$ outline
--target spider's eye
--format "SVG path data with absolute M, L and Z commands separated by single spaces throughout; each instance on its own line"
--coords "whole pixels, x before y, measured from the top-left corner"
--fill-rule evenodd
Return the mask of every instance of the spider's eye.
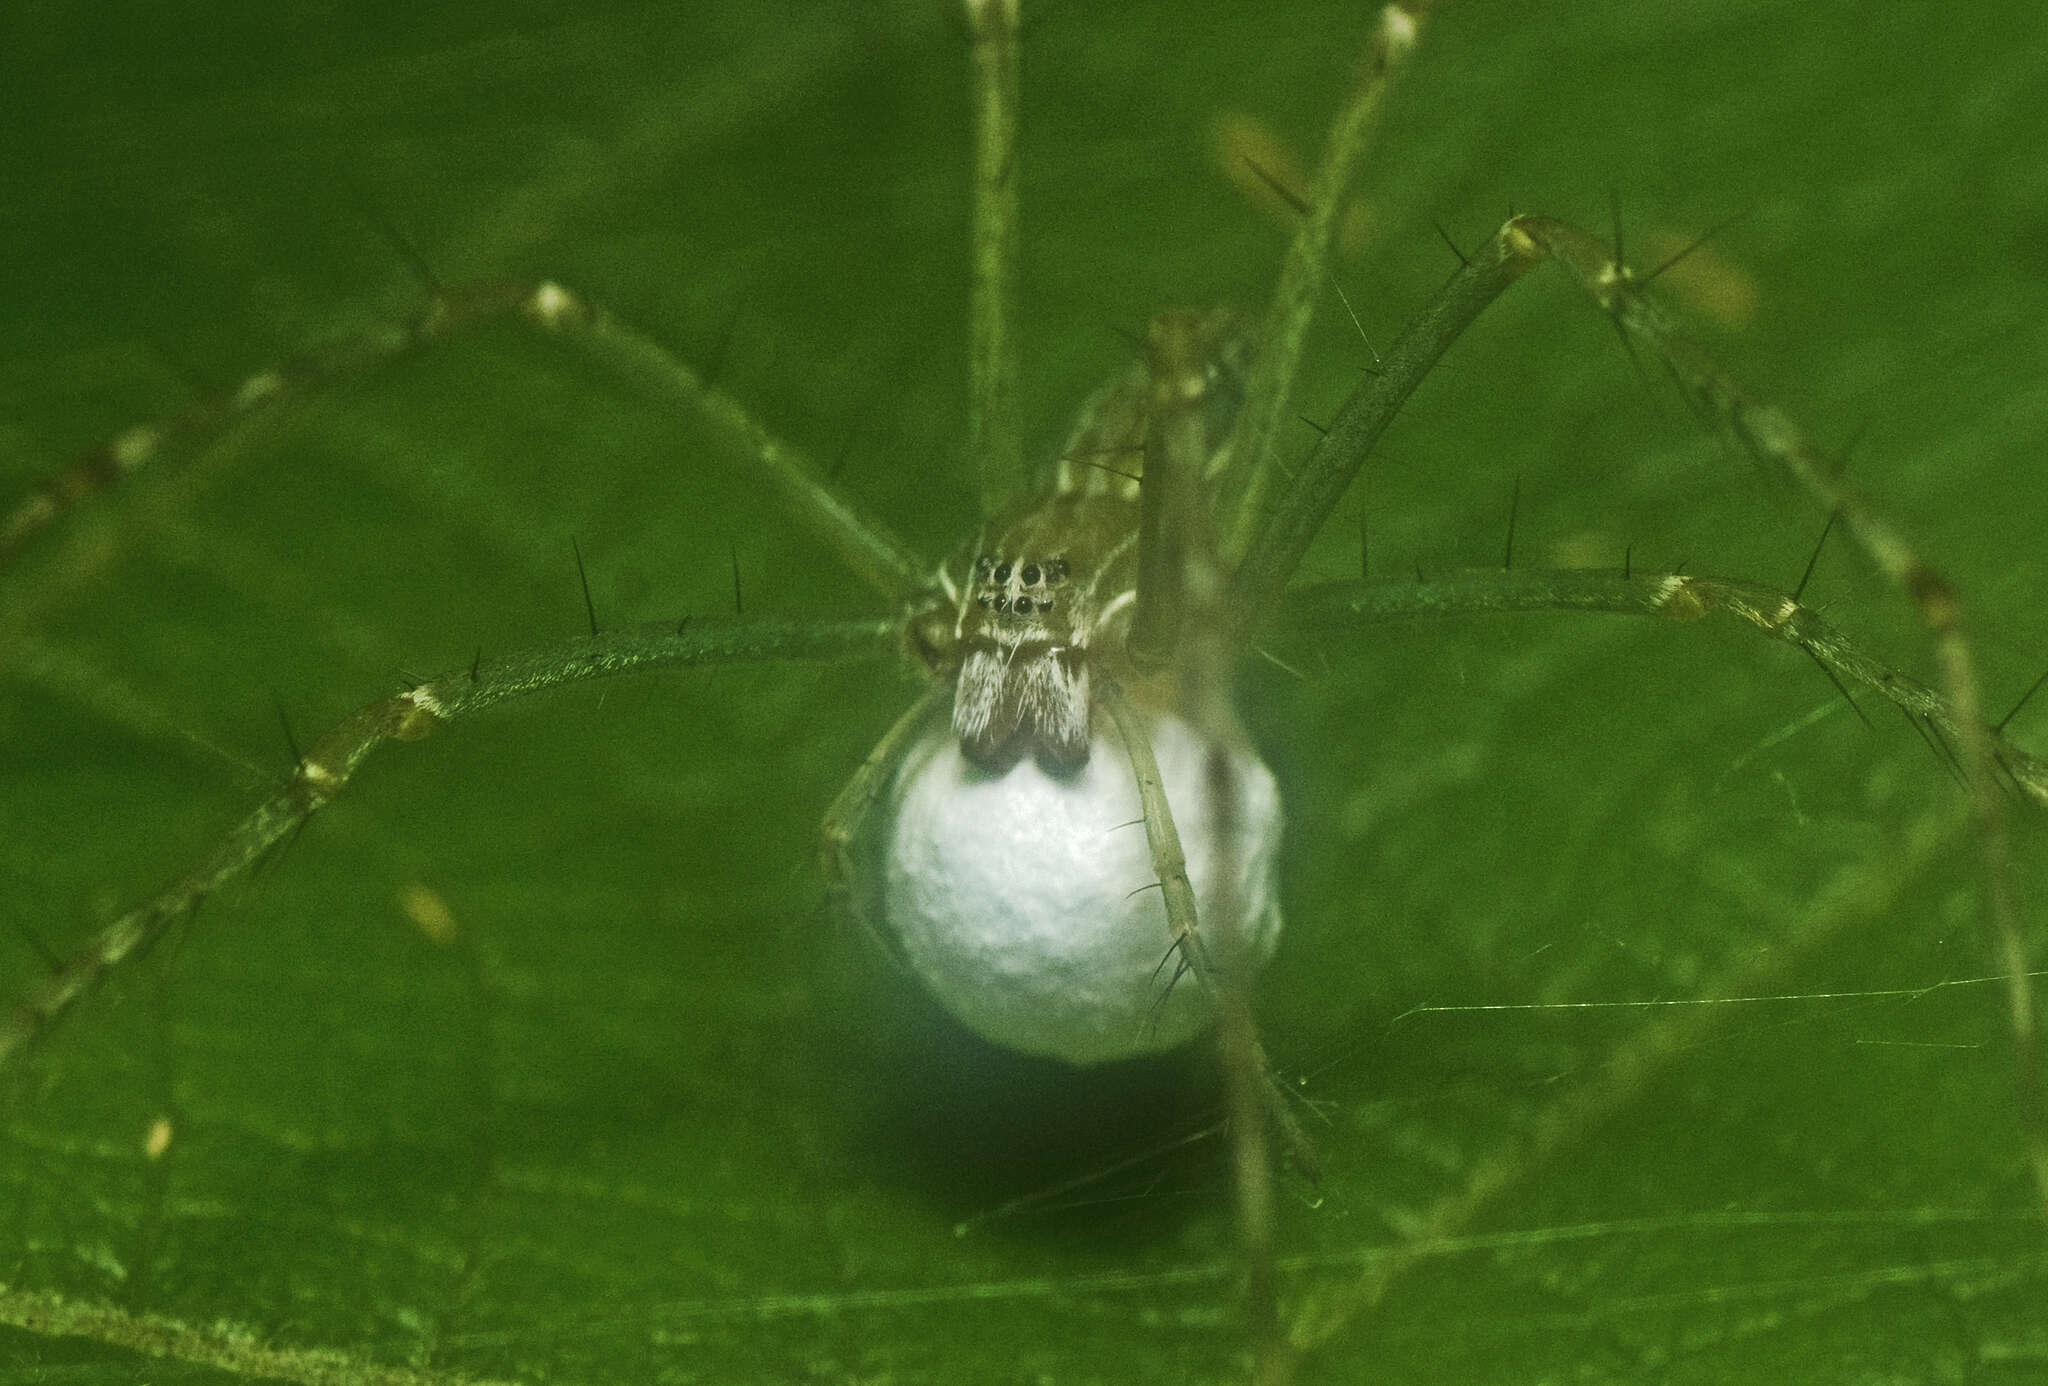
M 1006 583 L 1009 579 L 1012 565 L 1007 560 L 996 566 L 993 576 L 994 581 L 998 583 Z
M 1021 580 L 1026 586 L 1034 586 L 1040 581 L 1040 570 L 1036 564 L 1026 564 L 1022 569 L 1020 574 Z

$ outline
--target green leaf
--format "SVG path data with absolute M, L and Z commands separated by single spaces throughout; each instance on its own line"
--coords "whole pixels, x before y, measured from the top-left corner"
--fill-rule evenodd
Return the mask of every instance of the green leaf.
M 1079 1075 L 1005 1059 L 956 1034 L 830 920 L 813 867 L 815 825 L 839 784 L 917 691 L 908 669 L 757 666 L 577 688 L 389 752 L 278 856 L 108 983 L 0 1083 L 0 1380 L 1178 1382 L 1244 1378 L 1229 1185 L 1204 1063 Z M 1299 1083 L 1329 1174 L 1282 1191 L 1283 1297 L 1291 1316 L 1333 1304 L 1440 1200 L 1500 1158 L 1501 1191 L 1307 1363 L 1308 1380 L 1860 1382 L 2048 1370 L 2048 1248 L 2022 1163 L 2004 1004 L 1982 930 L 1964 805 L 1938 759 L 1875 698 L 1867 730 L 1797 653 L 1735 628 L 1554 614 L 1418 625 L 1280 647 L 1246 672 L 1245 713 L 1288 793 L 1288 934 L 1258 998 L 1276 1061 Z M 388 221 L 447 284 L 545 274 L 577 287 L 699 364 L 934 559 L 967 537 L 975 512 L 964 435 L 965 56 L 942 6 L 447 6 L 429 17 L 310 5 L 204 15 L 23 0 L 0 38 L 11 150 L 0 209 L 0 499 L 19 495 L 84 450 L 305 350 L 405 318 L 422 299 Z M 1644 267 L 1743 213 L 1661 285 L 1741 377 L 1853 452 L 1851 475 L 1961 588 L 1995 714 L 2042 665 L 2048 411 L 2048 62 L 2019 7 L 1601 3 L 1455 6 L 1433 19 L 1371 166 L 1341 284 L 1368 337 L 1384 346 L 1451 266 L 1514 207 L 1622 227 Z M 5 895 L 0 1002 L 31 995 L 44 964 L 190 862 L 290 764 L 277 710 L 303 739 L 403 680 L 583 627 L 572 538 L 607 624 L 731 609 L 787 616 L 873 613 L 857 584 L 683 429 L 509 329 L 440 347 L 317 399 L 289 422 L 93 498 L 0 577 Z M 1262 300 L 1286 232 L 1233 187 L 1214 129 L 1251 115 L 1308 158 L 1363 42 L 1358 6 L 1040 6 L 1025 51 L 1024 399 L 1039 452 L 1159 306 Z M 1519 477 L 1518 564 L 1634 564 L 1796 582 L 1823 518 L 1719 449 L 1560 279 L 1539 273 L 1484 319 L 1410 405 L 1303 577 L 1351 575 L 1363 512 L 1375 572 L 1494 563 Z M 1832 540 L 1806 595 L 1919 678 L 1931 665 L 1909 606 Z M 1333 302 L 1298 399 L 1325 417 L 1369 354 Z M 2018 843 L 2038 958 L 2041 831 L 2026 820 Z M 1522 1158 L 1565 1101 L 1561 1154 Z M 439 903 L 456 929 L 445 947 L 414 922 Z M 1697 1007 L 1734 987 L 1787 999 Z

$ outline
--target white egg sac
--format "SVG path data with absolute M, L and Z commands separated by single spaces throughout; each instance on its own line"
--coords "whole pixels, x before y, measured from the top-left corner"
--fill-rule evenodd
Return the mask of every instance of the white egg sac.
M 1006 770 L 991 771 L 966 758 L 950 729 L 938 725 L 914 746 L 899 770 L 884 884 L 883 921 L 913 972 L 951 1015 L 988 1040 L 1016 1050 L 1085 1066 L 1165 1051 L 1198 1035 L 1213 1017 L 1213 1001 L 1197 976 L 1177 976 L 1163 896 L 1157 885 L 1131 763 L 1108 718 L 1098 716 L 1088 759 L 1078 770 L 1053 775 L 1027 754 Z M 1272 874 L 1282 824 L 1277 789 L 1269 769 L 1247 750 L 1232 753 L 1237 806 L 1227 854 L 1237 868 L 1234 891 L 1247 957 L 1256 965 L 1269 957 L 1281 927 Z M 1151 740 L 1187 860 L 1199 918 L 1211 919 L 1220 905 L 1213 799 L 1203 772 L 1207 748 L 1184 722 L 1168 717 L 1152 722 Z

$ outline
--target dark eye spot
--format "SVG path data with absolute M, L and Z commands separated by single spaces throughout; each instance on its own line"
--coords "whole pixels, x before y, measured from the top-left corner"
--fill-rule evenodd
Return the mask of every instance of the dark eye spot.
M 1024 596 L 1018 596 L 1013 605 L 1013 609 L 1020 614 L 1030 614 L 1034 606 L 1032 599 Z
M 1000 613 L 1007 612 L 1010 606 L 1008 598 L 1002 595 L 998 595 L 993 598 L 993 607 L 996 612 Z
M 1035 586 L 1040 580 L 1040 570 L 1036 564 L 1027 564 L 1022 568 L 1020 576 L 1023 583 L 1027 586 Z
M 1004 583 L 1008 581 L 1011 573 L 1011 564 L 1007 560 L 996 566 L 993 576 L 995 582 Z
M 1068 561 L 1063 558 L 1055 558 L 1048 561 L 1046 565 L 1046 575 L 1048 582 L 1055 584 L 1062 582 L 1066 579 L 1069 573 Z

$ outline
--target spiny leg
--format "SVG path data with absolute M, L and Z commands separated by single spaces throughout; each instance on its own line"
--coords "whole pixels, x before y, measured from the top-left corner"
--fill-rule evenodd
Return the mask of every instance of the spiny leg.
M 1209 525 L 1200 472 L 1212 453 L 1204 424 L 1209 380 L 1199 315 L 1185 311 L 1159 315 L 1148 332 L 1147 363 L 1151 383 L 1143 470 L 1137 603 L 1128 644 L 1136 668 L 1165 680 L 1167 702 L 1202 738 L 1212 886 L 1208 919 L 1202 921 L 1174 816 L 1144 723 L 1115 684 L 1105 679 L 1102 701 L 1116 723 L 1137 783 L 1151 859 L 1178 959 L 1218 1009 L 1218 1045 L 1230 1123 L 1239 1233 L 1247 1268 L 1247 1311 L 1262 1361 L 1278 1353 L 1281 1334 L 1277 1295 L 1269 1115 L 1298 1140 L 1271 1078 L 1244 984 L 1252 963 L 1236 880 L 1244 836 L 1236 817 L 1241 794 L 1234 758 L 1243 740 L 1231 702 L 1231 668 L 1237 652 L 1224 603 L 1226 587 Z
M 2040 1017 L 2012 861 L 2011 830 L 1998 784 L 1999 740 L 1983 716 L 1976 669 L 1959 596 L 1946 578 L 1921 559 L 1897 528 L 1842 480 L 1839 468 L 1785 412 L 1754 397 L 1722 371 L 1703 346 L 1684 333 L 1596 238 L 1561 221 L 1531 216 L 1509 225 L 1559 264 L 1633 342 L 1663 362 L 1685 398 L 1705 422 L 1762 466 L 1793 481 L 1833 515 L 1865 555 L 1916 607 L 1928 628 L 1954 723 L 1977 839 L 1990 940 L 2006 983 L 2018 1111 L 2040 1206 L 2048 1214 L 2048 1073 L 2041 1062 Z
M 1409 4 L 1389 4 L 1381 10 L 1363 56 L 1361 77 L 1333 122 L 1305 202 L 1299 206 L 1300 220 L 1263 322 L 1245 388 L 1245 398 L 1224 451 L 1227 469 L 1222 481 L 1223 553 L 1235 559 L 1250 543 L 1276 479 L 1278 442 L 1289 415 L 1292 392 L 1314 313 L 1325 292 L 1329 261 L 1350 192 L 1370 151 L 1387 97 L 1418 43 L 1428 0 Z
M 338 792 L 360 759 L 389 739 L 416 739 L 438 723 L 522 693 L 639 668 L 731 660 L 835 658 L 887 648 L 895 628 L 893 621 L 818 624 L 713 622 L 671 631 L 659 627 L 531 650 L 450 672 L 357 712 L 320 739 L 296 766 L 291 779 L 226 835 L 199 865 L 101 930 L 79 955 L 60 966 L 24 1010 L 0 1025 L 0 1064 L 6 1061 L 98 984 L 110 969 L 139 954 L 219 886 L 247 872 Z M 885 596 L 900 600 L 923 585 L 926 565 L 881 526 L 866 518 L 799 451 L 780 441 L 738 404 L 658 344 L 554 282 L 437 292 L 425 311 L 407 326 L 358 340 L 293 374 L 265 371 L 219 407 L 202 407 L 158 428 L 132 430 L 107 447 L 126 451 L 130 471 L 173 442 L 188 456 L 250 443 L 277 412 L 432 344 L 492 321 L 510 319 L 538 327 L 627 385 L 638 397 L 674 415 L 709 422 L 725 434 L 744 464 L 774 492 L 794 518 L 831 546 L 853 570 Z M 0 651 L 17 646 L 93 566 L 60 562 L 29 588 L 9 592 L 0 608 Z M 62 516 L 31 498 L 25 508 L 37 517 L 24 536 Z M 91 487 L 72 486 L 73 500 L 89 497 Z
M 1325 1300 L 1291 1327 L 1286 1354 L 1297 1354 L 1328 1342 L 1382 1300 L 1398 1281 L 1422 1263 L 1447 1252 L 1514 1188 L 1526 1185 L 1591 1140 L 1604 1124 L 1626 1112 L 1652 1085 L 1694 1055 L 1743 1013 L 1743 1001 L 1784 995 L 1801 965 L 1833 940 L 1894 912 L 1904 891 L 1959 845 L 1965 820 L 1935 814 L 1915 825 L 1905 840 L 1842 871 L 1787 942 L 1701 990 L 1700 1004 L 1624 1039 L 1580 1085 L 1536 1114 L 1516 1136 L 1479 1159 L 1460 1183 L 1435 1201 L 1349 1287 Z M 1625 570 L 1475 571 L 1445 573 L 1418 582 L 1380 578 L 1320 584 L 1290 591 L 1273 633 L 1340 630 L 1394 620 L 1517 611 L 1584 611 L 1692 621 L 1723 611 L 1802 651 L 1846 686 L 1868 687 L 1935 733 L 1960 739 L 1960 722 L 1950 700 L 1856 644 L 1817 612 L 1777 589 L 1744 580 Z M 1999 728 L 1990 728 L 1996 761 L 2015 790 L 2048 807 L 2048 763 L 2010 743 Z
M 502 320 L 533 326 L 626 387 L 632 396 L 679 420 L 710 423 L 727 439 L 731 461 L 767 485 L 794 520 L 834 551 L 849 568 L 886 600 L 900 601 L 922 588 L 928 571 L 926 562 L 853 503 L 806 454 L 776 437 L 741 405 L 650 337 L 558 283 L 543 282 L 437 290 L 418 316 L 291 365 L 259 372 L 224 399 L 203 403 L 160 423 L 132 428 L 74 462 L 63 475 L 17 503 L 0 527 L 0 567 L 67 512 L 133 472 L 170 463 L 227 465 L 254 446 L 293 408 L 427 348 Z M 13 648 L 77 591 L 106 561 L 103 542 L 95 539 L 60 553 L 32 585 L 0 596 L 0 652 Z
M 176 923 L 224 885 L 247 873 L 340 793 L 365 758 L 390 741 L 419 741 L 440 726 L 525 694 L 634 671 L 760 660 L 832 660 L 892 653 L 897 623 L 883 619 L 825 623 L 708 619 L 615 632 L 526 650 L 457 667 L 355 711 L 305 748 L 284 782 L 222 836 L 196 865 L 100 930 L 75 956 L 61 965 L 27 1004 L 0 1024 L 0 1067 L 6 1064 L 99 984 L 110 970 L 145 953 Z
M 1239 1236 L 1247 1270 L 1247 1311 L 1254 1342 L 1262 1358 L 1277 1350 L 1280 1339 L 1273 1226 L 1272 1170 L 1266 1131 L 1268 1081 L 1264 1058 L 1240 979 L 1247 959 L 1232 946 L 1239 941 L 1227 888 L 1203 927 L 1182 844 L 1145 723 L 1114 684 L 1104 680 L 1098 697 L 1118 728 L 1136 781 L 1153 871 L 1161 891 L 1177 963 L 1211 999 L 1217 1010 L 1219 1050 L 1226 1089 Z M 1229 881 L 1234 867 L 1229 855 L 1214 857 L 1218 881 Z M 1212 812 L 1212 835 L 1220 839 L 1229 828 L 1230 814 Z M 1204 786 L 1210 792 L 1235 793 L 1234 784 Z M 1211 845 L 1226 854 L 1235 844 L 1224 840 Z
M 969 344 L 970 391 L 968 452 L 977 470 L 983 516 L 992 515 L 1021 490 L 1025 479 L 1013 319 L 1018 241 L 1017 152 L 1018 148 L 1020 0 L 963 0 L 970 42 L 974 113 L 970 327 Z
M 1503 233 L 1472 254 L 1348 396 L 1293 479 L 1260 522 L 1231 579 L 1239 620 L 1253 630 L 1267 617 L 1313 541 L 1405 401 L 1478 314 L 1538 260 L 1533 248 Z
M 862 762 L 831 804 L 820 828 L 820 869 L 838 913 L 860 924 L 890 952 L 889 931 L 877 927 L 870 901 L 861 897 L 863 841 L 871 825 L 873 812 L 888 793 L 906 752 L 945 701 L 950 690 L 936 681 L 893 725 Z
M 1914 602 L 1934 639 L 1946 696 L 1935 701 L 1878 661 L 1849 657 L 1847 643 L 1826 637 L 1818 619 L 1790 599 L 1734 583 L 1666 575 L 1661 591 L 1627 590 L 1637 577 L 1606 575 L 1608 608 L 1564 584 L 1547 593 L 1524 591 L 1529 605 L 1641 610 L 1645 594 L 1665 614 L 1694 614 L 1723 605 L 1852 677 L 1871 683 L 1911 712 L 1953 727 L 1966 759 L 1964 775 L 1985 881 L 1985 913 L 2007 992 L 2023 1136 L 2042 1207 L 2048 1207 L 2048 1099 L 2043 1099 L 2032 987 L 2013 883 L 2004 807 L 1994 776 L 2006 762 L 2029 792 L 2039 769 L 1984 722 L 1977 701 L 1973 665 L 1954 593 L 1870 507 L 1849 491 L 1815 445 L 1779 410 L 1753 399 L 1659 311 L 1598 239 L 1549 219 L 1515 218 L 1464 264 L 1348 398 L 1298 477 L 1260 530 L 1234 577 L 1240 619 L 1252 624 L 1285 600 L 1281 592 L 1313 538 L 1408 395 L 1476 316 L 1527 269 L 1551 257 L 1615 320 L 1632 344 L 1664 363 L 1697 413 L 1764 468 L 1789 477 L 1841 517 L 1867 556 Z M 1440 611 L 1502 609 L 1497 595 L 1522 580 L 1520 574 L 1475 574 L 1462 594 L 1433 594 L 1416 605 Z M 1483 1192 L 1464 1201 L 1469 1210 L 1485 1200 Z
M 1232 1142 L 1239 1231 L 1247 1267 L 1247 1304 L 1262 1380 L 1284 1380 L 1290 1360 L 1279 1319 L 1269 1122 L 1305 1169 L 1314 1169 L 1313 1153 L 1272 1077 L 1246 993 L 1243 924 L 1231 863 L 1240 847 L 1234 813 L 1239 794 L 1231 751 L 1243 741 L 1231 700 L 1231 670 L 1241 649 L 1231 616 L 1225 562 L 1243 550 L 1273 481 L 1277 441 L 1346 199 L 1360 169 L 1391 83 L 1416 44 L 1422 6 L 1383 8 L 1365 53 L 1363 77 L 1335 119 L 1255 348 L 1230 430 L 1220 445 L 1204 436 L 1204 399 L 1211 384 L 1193 314 L 1164 314 L 1152 324 L 1147 347 L 1152 394 L 1147 420 L 1137 602 L 1130 649 L 1140 668 L 1164 668 L 1175 689 L 1171 699 L 1207 744 L 1203 792 L 1210 802 L 1208 851 L 1219 883 L 1206 929 L 1200 924 L 1172 811 L 1140 721 L 1113 684 L 1104 693 L 1133 763 L 1157 876 L 1181 963 L 1214 999 Z M 1212 474 L 1218 497 L 1213 503 L 1203 483 Z
M 1417 582 L 1384 577 L 1324 583 L 1290 590 L 1270 629 L 1274 633 L 1347 630 L 1384 621 L 1518 611 L 1578 611 L 1643 616 L 1688 623 L 1722 611 L 1803 652 L 1844 684 L 1871 688 L 1910 719 L 1958 739 L 1965 726 L 1949 699 L 1855 642 L 1818 611 L 1777 588 L 1746 580 L 1622 569 L 1484 570 L 1449 571 Z M 1987 729 L 1999 768 L 2016 789 L 2043 807 L 2048 807 L 2048 762 L 2020 748 L 1996 728 Z

